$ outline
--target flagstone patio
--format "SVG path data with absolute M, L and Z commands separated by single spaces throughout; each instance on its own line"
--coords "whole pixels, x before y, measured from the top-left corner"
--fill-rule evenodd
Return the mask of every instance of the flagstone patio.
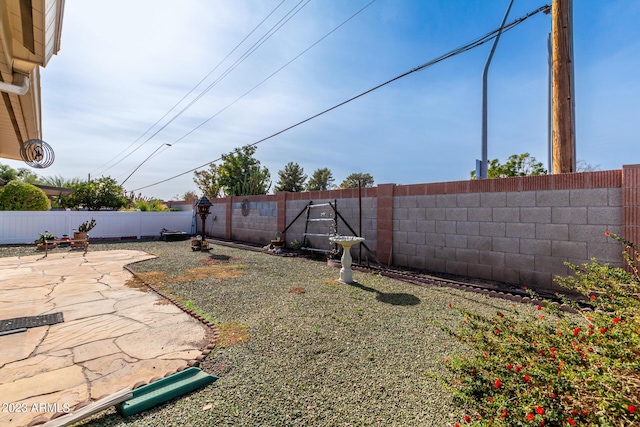
M 33 425 L 48 420 L 56 414 L 70 411 L 79 406 L 125 388 L 133 388 L 136 384 L 147 383 L 192 365 L 212 348 L 210 328 L 156 294 L 130 287 L 125 284 L 132 276 L 123 266 L 155 256 L 130 249 L 86 253 L 72 251 L 50 254 L 46 259 L 39 255 L 22 257 L 0 258 L 0 320 L 62 312 L 64 323 L 30 328 L 23 332 L 0 336 L 0 426 Z

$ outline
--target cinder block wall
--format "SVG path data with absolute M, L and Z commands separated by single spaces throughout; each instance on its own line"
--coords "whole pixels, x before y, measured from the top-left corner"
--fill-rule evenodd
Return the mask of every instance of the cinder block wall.
M 234 197 L 231 204 L 232 226 L 231 239 L 239 241 L 258 243 L 262 245 L 268 244 L 270 240 L 275 239 L 277 230 L 277 203 L 274 196 L 258 196 L 251 199 L 240 197 Z
M 617 265 L 621 264 L 620 245 L 605 236 L 606 230 L 620 235 L 622 228 L 622 204 L 620 188 L 593 188 L 587 189 L 453 194 L 394 197 L 393 264 L 516 284 L 526 284 L 535 288 L 552 289 L 552 276 L 569 274 L 565 261 L 581 264 L 592 258 Z
M 213 205 L 210 209 L 210 214 L 205 223 L 206 230 L 206 234 L 210 236 L 224 239 L 228 239 L 227 232 L 227 208 L 228 198 L 220 198 L 216 199 L 210 199 Z M 200 218 L 196 215 L 196 222 L 201 222 Z M 200 225 L 198 224 L 198 230 L 200 230 Z
M 359 228 L 359 213 L 360 205 L 357 189 L 304 192 L 305 193 L 279 193 L 275 195 L 217 198 L 212 200 L 211 213 L 206 222 L 207 234 L 213 237 L 267 245 L 270 240 L 275 238 L 278 231 L 282 231 L 289 226 L 284 237 L 289 247 L 294 240 L 303 241 L 307 216 L 305 211 L 296 219 L 309 203 L 316 205 L 336 202 L 338 211 L 355 232 L 366 238 L 366 245 L 374 252 L 376 248 L 376 237 L 377 229 L 375 188 L 362 189 L 362 222 Z M 325 234 L 330 231 L 331 221 L 309 223 L 307 233 Z M 309 237 L 311 247 L 328 250 L 332 246 L 325 237 Z M 320 207 L 311 209 L 310 218 L 320 218 L 323 213 L 325 218 L 333 217 L 333 210 L 329 207 Z M 353 235 L 342 219 L 338 219 L 338 234 Z M 244 216 L 242 206 L 245 199 L 247 202 Z M 198 221 L 198 230 L 202 227 Z
M 604 235 L 606 231 L 623 234 L 623 201 L 622 182 L 628 167 L 621 170 L 469 181 L 399 186 L 393 187 L 393 264 L 523 285 L 539 289 L 558 289 L 553 283 L 553 276 L 570 274 L 565 261 L 580 264 L 593 258 L 616 265 L 622 265 L 621 246 Z
M 358 230 L 359 212 L 358 189 L 304 192 L 248 197 L 249 215 L 242 215 L 242 202 L 245 198 L 233 197 L 212 200 L 216 219 L 211 227 L 213 236 L 264 244 L 289 225 L 285 237 L 287 244 L 295 240 L 303 241 L 306 216 L 305 212 L 294 222 L 294 218 L 311 202 L 317 204 L 337 201 L 338 211 L 357 233 L 362 235 L 380 263 L 409 267 L 499 281 L 547 290 L 555 288 L 552 277 L 571 273 L 563 262 L 584 263 L 593 258 L 615 265 L 622 265 L 621 245 L 604 235 L 607 230 L 634 242 L 640 241 L 640 165 L 629 165 L 619 170 L 538 176 L 406 185 L 385 184 L 361 190 L 362 233 Z M 339 221 L 338 233 L 347 235 L 352 233 Z M 320 248 L 326 243 L 323 238 L 311 244 Z

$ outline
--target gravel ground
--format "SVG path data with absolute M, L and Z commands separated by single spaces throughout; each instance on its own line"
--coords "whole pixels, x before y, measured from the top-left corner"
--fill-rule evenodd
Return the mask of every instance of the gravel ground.
M 123 419 L 111 408 L 85 421 L 81 426 L 197 426 L 218 425 L 241 426 L 449 426 L 460 420 L 460 413 L 454 406 L 451 396 L 432 375 L 444 373 L 444 358 L 466 349 L 430 321 L 455 324 L 460 321 L 446 304 L 472 309 L 481 313 L 493 314 L 498 310 L 509 311 L 513 303 L 449 288 L 416 286 L 377 275 L 354 272 L 355 285 L 338 284 L 339 271 L 323 263 L 295 257 L 282 257 L 214 245 L 210 253 L 192 252 L 188 242 L 150 242 L 91 243 L 90 251 L 128 248 L 154 253 L 158 258 L 131 265 L 136 273 L 166 272 L 165 290 L 192 302 L 195 307 L 221 325 L 233 323 L 248 327 L 249 339 L 243 344 L 216 348 L 200 367 L 221 378 L 213 384 L 138 415 Z M 34 247 L 0 246 L 0 256 L 34 254 Z M 185 270 L 207 266 L 212 268 L 210 276 L 202 280 Z M 214 270 L 236 266 L 240 273 L 233 277 L 220 277 Z M 174 276 L 193 276 L 193 280 L 170 279 Z M 519 309 L 529 310 L 528 305 L 519 305 Z

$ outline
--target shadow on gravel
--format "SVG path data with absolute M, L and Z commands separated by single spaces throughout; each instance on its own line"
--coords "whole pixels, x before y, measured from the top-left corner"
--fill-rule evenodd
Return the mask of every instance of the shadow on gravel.
M 417 297 L 413 295 L 404 293 L 384 293 L 377 290 L 373 288 L 363 285 L 359 283 L 352 283 L 348 285 L 364 290 L 364 291 L 368 292 L 372 292 L 377 294 L 376 299 L 381 302 L 393 305 L 404 306 L 411 306 L 420 304 L 421 300 Z

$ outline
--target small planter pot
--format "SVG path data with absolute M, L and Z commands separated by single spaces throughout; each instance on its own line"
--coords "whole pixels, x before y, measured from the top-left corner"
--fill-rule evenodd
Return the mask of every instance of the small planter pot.
M 61 237 L 61 243 L 59 243 L 59 246 L 62 247 L 69 247 L 71 243 L 71 238 L 67 235 L 66 234 Z
M 87 240 L 88 242 L 88 233 L 86 232 L 74 232 L 73 240 Z M 74 248 L 84 248 L 85 244 L 82 242 L 71 242 L 71 247 Z
M 81 240 L 89 238 L 87 232 L 74 232 L 74 236 L 73 239 L 76 240 Z
M 201 242 L 200 238 L 196 237 L 195 238 L 191 238 L 191 247 L 192 251 L 200 251 L 201 249 Z
M 275 249 L 282 248 L 284 247 L 285 243 L 283 240 L 275 239 L 270 241 L 271 244 Z

